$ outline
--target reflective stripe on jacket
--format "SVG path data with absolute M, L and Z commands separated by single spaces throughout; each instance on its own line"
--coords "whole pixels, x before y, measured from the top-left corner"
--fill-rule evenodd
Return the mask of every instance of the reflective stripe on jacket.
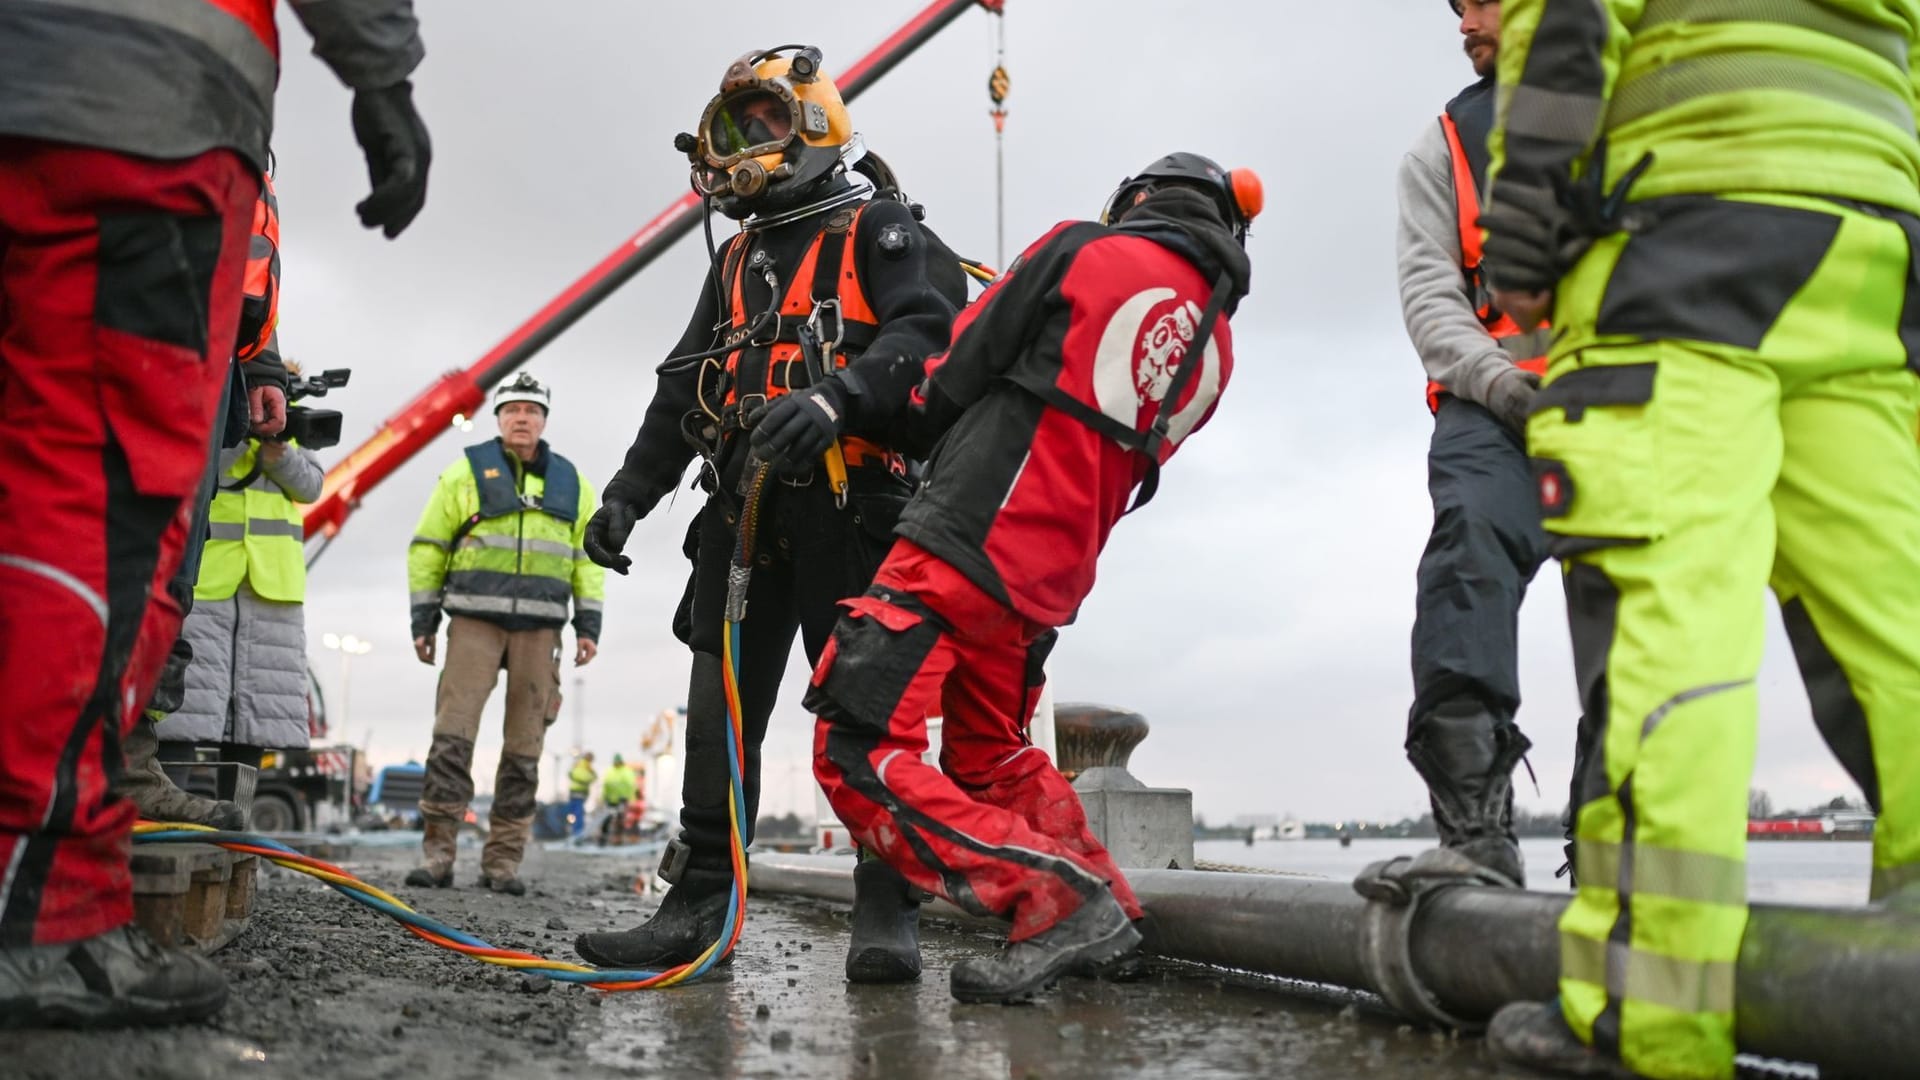
M 1503 9 L 1499 63 L 1500 119 L 1492 137 L 1492 201 L 1499 202 L 1504 184 L 1551 192 L 1556 179 L 1587 171 L 1585 158 L 1604 134 L 1609 187 L 1651 151 L 1653 160 L 1631 190 L 1630 202 L 1672 195 L 1765 192 L 1852 199 L 1920 214 L 1920 137 L 1916 133 L 1913 51 L 1920 42 L 1920 1 L 1908 0 L 1508 0 Z
M 474 459 L 463 458 L 443 472 L 421 517 L 409 549 L 409 583 L 417 636 L 423 635 L 422 613 L 432 612 L 424 632 L 431 633 L 440 611 L 480 618 L 512 630 L 559 626 L 567 622 L 569 599 L 573 605 L 573 626 L 580 637 L 599 640 L 604 593 L 604 573 L 583 551 L 585 527 L 597 505 L 591 487 L 582 481 L 573 465 L 541 443 L 539 453 L 531 464 L 502 449 L 497 439 L 473 449 L 494 449 L 476 476 Z M 483 485 L 497 491 L 510 480 L 507 495 L 528 508 L 483 515 Z M 570 485 L 578 492 L 571 507 L 549 510 L 539 507 L 549 485 Z
M 259 461 L 260 439 L 251 439 L 245 444 L 221 455 L 225 467 L 209 513 L 209 528 L 194 596 L 199 600 L 218 600 L 233 596 L 243 580 L 263 599 L 286 603 L 303 603 L 305 590 L 304 529 L 300 504 L 313 501 L 319 494 L 324 474 L 315 455 L 290 443 L 282 460 L 269 468 Z

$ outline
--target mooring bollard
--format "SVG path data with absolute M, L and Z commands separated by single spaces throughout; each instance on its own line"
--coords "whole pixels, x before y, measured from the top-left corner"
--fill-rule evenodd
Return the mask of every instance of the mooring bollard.
M 1122 869 L 1194 869 L 1192 794 L 1188 789 L 1151 788 L 1129 773 L 1129 756 L 1151 730 L 1148 721 L 1139 714 L 1101 705 L 1063 702 L 1053 709 L 1058 768 L 1072 781 L 1084 807 L 1093 832 L 1106 846 Z

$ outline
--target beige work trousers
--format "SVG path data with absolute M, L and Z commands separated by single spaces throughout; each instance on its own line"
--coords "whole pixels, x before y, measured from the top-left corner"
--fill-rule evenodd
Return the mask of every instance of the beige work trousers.
M 558 713 L 561 631 L 558 627 L 511 631 L 482 619 L 453 615 L 449 620 L 445 661 L 438 684 L 433 738 L 420 808 L 429 826 L 423 846 L 428 867 L 440 874 L 451 868 L 455 858 L 455 837 L 473 794 L 472 757 L 482 713 L 504 667 L 507 674 L 504 744 L 497 772 L 487 840 L 481 859 L 482 873 L 496 880 L 515 876 L 523 856 L 537 805 L 538 767 L 546 729 Z

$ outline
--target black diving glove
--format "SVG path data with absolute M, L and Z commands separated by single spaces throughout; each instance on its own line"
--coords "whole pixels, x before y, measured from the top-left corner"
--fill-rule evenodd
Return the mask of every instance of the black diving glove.
M 355 206 L 364 227 L 381 229 L 389 240 L 403 232 L 424 206 L 431 153 L 429 134 L 412 101 L 410 82 L 404 80 L 387 88 L 357 90 L 351 106 L 352 127 L 365 156 L 372 189 L 370 196 Z
M 830 377 L 807 389 L 788 393 L 769 405 L 753 429 L 752 445 L 761 458 L 780 463 L 790 469 L 802 468 L 825 453 L 844 427 L 850 395 L 842 377 Z
M 583 543 L 584 551 L 594 563 L 623 575 L 628 574 L 632 559 L 621 553 L 637 522 L 644 517 L 645 510 L 631 487 L 616 474 L 603 491 L 602 504 L 590 518 L 585 531 Z

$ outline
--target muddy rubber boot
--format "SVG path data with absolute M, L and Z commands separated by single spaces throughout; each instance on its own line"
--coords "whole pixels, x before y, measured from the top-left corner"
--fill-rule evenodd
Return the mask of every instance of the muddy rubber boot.
M 1491 1020 L 1485 1038 L 1488 1053 L 1496 1062 L 1529 1070 L 1540 1075 L 1631 1079 L 1640 1076 L 1619 1061 L 1581 1042 L 1568 1025 L 1557 1003 L 1522 1002 L 1506 1005 Z
M 1524 863 L 1517 838 L 1512 829 L 1512 772 L 1531 744 L 1511 722 L 1502 722 L 1477 701 L 1463 698 L 1444 702 L 1421 720 L 1407 744 L 1408 759 L 1428 785 L 1433 816 L 1442 846 L 1457 850 L 1506 879 L 1516 888 L 1525 883 Z
M 863 853 L 855 868 L 851 936 L 845 967 L 846 978 L 853 983 L 898 983 L 918 980 L 922 970 L 918 939 L 918 923 L 923 893 L 913 888 L 898 871 L 878 857 Z
M 0 948 L 0 1028 L 67 1027 L 104 1027 L 172 1023 L 202 1019 L 220 1012 L 229 993 L 225 976 L 208 958 L 162 947 L 135 925 L 129 924 L 83 941 L 51 945 Z
M 168 777 L 157 758 L 158 741 L 153 714 L 144 711 L 123 741 L 124 772 L 114 780 L 114 792 L 131 800 L 143 818 L 160 822 L 178 822 L 203 825 L 227 831 L 244 831 L 247 823 L 245 811 L 234 802 L 209 799 L 183 791 Z
M 724 927 L 733 884 L 731 871 L 686 867 L 669 890 L 653 916 L 642 924 L 627 931 L 579 934 L 575 942 L 576 953 L 591 963 L 604 968 L 656 970 L 696 960 L 719 936 Z M 731 953 L 721 963 L 731 963 Z
M 453 885 L 453 866 L 457 852 L 458 820 L 436 816 L 423 817 L 423 865 L 410 871 L 405 878 L 406 884 L 417 887 L 447 888 Z
M 1010 942 L 995 957 L 969 959 L 954 965 L 950 975 L 950 991 L 961 1002 L 1014 1004 L 1028 1000 L 1075 967 L 1109 964 L 1137 951 L 1142 939 L 1113 895 L 1103 889 L 1065 919 L 1048 930 L 1018 942 Z

